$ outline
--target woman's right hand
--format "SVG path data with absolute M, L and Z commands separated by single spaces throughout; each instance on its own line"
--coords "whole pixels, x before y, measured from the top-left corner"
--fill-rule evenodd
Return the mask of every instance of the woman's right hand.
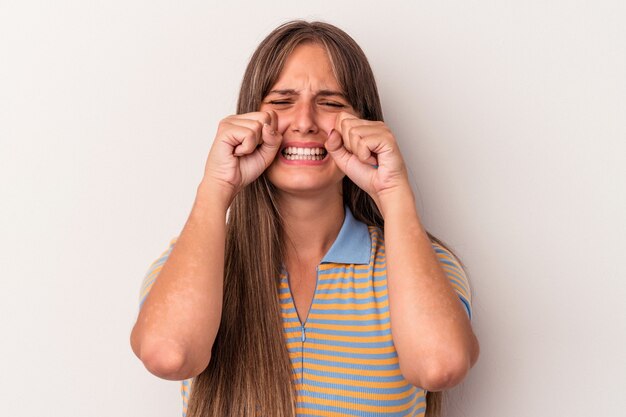
M 277 114 L 273 111 L 264 111 L 228 116 L 219 123 L 218 129 L 206 163 L 202 184 L 217 186 L 224 189 L 229 199 L 233 198 L 241 189 L 259 177 L 272 162 L 280 148 L 282 136 L 277 130 Z

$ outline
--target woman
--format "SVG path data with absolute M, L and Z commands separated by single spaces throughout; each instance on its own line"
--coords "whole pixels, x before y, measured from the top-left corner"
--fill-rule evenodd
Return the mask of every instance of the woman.
M 365 55 L 351 37 L 332 25 L 297 21 L 278 26 L 260 45 L 246 68 L 236 113 L 220 122 L 190 216 L 181 233 L 147 275 L 144 291 L 149 291 L 131 335 L 131 347 L 150 372 L 165 379 L 182 380 L 185 399 L 190 389 L 188 416 L 291 416 L 296 415 L 419 416 L 436 413 L 438 400 L 429 393 L 448 389 L 461 381 L 478 357 L 478 345 L 469 323 L 469 296 L 463 271 L 449 251 L 426 232 L 419 220 L 404 163 L 393 134 L 384 123 L 375 81 Z

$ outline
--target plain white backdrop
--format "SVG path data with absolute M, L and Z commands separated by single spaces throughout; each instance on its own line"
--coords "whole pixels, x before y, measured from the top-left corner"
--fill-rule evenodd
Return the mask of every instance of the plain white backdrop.
M 190 1 L 0 1 L 0 416 L 179 416 L 180 410 L 179 384 L 154 378 L 133 355 L 127 339 L 136 316 L 139 285 L 147 267 L 184 226 L 219 119 L 234 112 L 241 75 L 256 45 L 274 26 L 294 18 L 328 21 L 346 30 L 362 45 L 375 71 L 388 123 L 395 132 L 410 168 L 422 220 L 430 231 L 450 244 L 467 266 L 474 292 L 474 326 L 481 343 L 481 358 L 463 385 L 449 393 L 450 416 L 512 417 L 541 416 L 622 416 L 626 407 L 626 267 L 622 257 L 626 249 L 626 9 L 623 1 L 405 1 L 228 2 Z

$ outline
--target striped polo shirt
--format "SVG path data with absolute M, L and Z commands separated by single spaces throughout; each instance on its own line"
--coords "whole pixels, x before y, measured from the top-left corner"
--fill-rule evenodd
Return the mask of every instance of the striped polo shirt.
M 344 222 L 337 238 L 317 268 L 317 282 L 312 303 L 307 318 L 299 318 L 291 295 L 287 271 L 281 274 L 279 291 L 285 339 L 293 369 L 293 380 L 297 393 L 297 413 L 298 417 L 323 416 L 355 416 L 359 417 L 390 416 L 423 416 L 426 408 L 425 391 L 408 383 L 401 375 L 397 355 L 391 335 L 384 240 L 382 230 L 368 226 L 356 220 L 346 207 Z M 433 248 L 454 289 L 471 318 L 471 297 L 467 280 L 463 270 L 448 250 L 433 242 Z M 143 301 L 175 243 L 173 239 L 168 250 L 154 262 L 144 280 L 140 297 Z M 186 413 L 192 380 L 182 381 L 183 417 Z

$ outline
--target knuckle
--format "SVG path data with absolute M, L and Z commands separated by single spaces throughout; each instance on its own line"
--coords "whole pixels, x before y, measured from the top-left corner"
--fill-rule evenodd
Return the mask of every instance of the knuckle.
M 341 121 L 341 125 L 342 129 L 349 128 L 351 125 L 351 119 L 349 118 L 344 117 Z
M 218 124 L 217 131 L 220 134 L 222 134 L 228 131 L 232 125 L 229 121 L 223 120 Z
M 254 138 L 256 135 L 254 130 L 248 127 L 243 127 L 245 133 L 244 135 L 244 139 Z
M 250 114 L 250 119 L 255 122 L 260 123 L 262 124 L 267 118 L 267 112 L 265 111 L 259 111 Z

